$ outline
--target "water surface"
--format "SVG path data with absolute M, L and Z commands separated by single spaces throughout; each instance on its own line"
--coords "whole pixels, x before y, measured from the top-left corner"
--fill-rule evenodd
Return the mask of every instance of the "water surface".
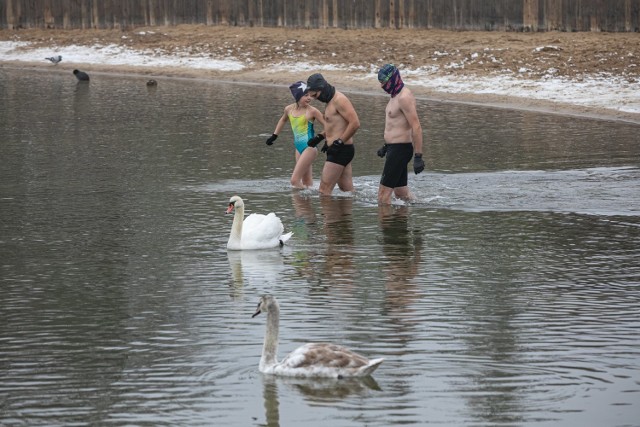
M 363 123 L 356 137 L 355 194 L 321 199 L 315 189 L 295 192 L 288 188 L 294 149 L 287 129 L 271 148 L 264 145 L 289 97 L 287 88 L 162 79 L 156 89 L 147 89 L 144 79 L 93 74 L 90 85 L 77 85 L 72 75 L 0 70 L 0 158 L 0 285 L 0 425 L 277 425 L 342 426 L 437 425 L 535 426 L 636 425 L 640 415 L 638 371 L 640 367 L 640 182 L 638 125 L 418 100 L 426 137 L 427 172 L 409 178 L 419 203 L 378 208 L 375 195 L 383 162 L 374 155 L 381 142 L 385 96 L 350 95 Z M 368 356 L 386 359 L 373 378 L 361 381 L 316 381 L 263 377 L 258 370 L 265 318 L 251 318 L 261 293 L 276 294 L 282 307 L 280 356 L 308 340 L 340 342 Z M 265 252 L 226 253 L 231 218 L 223 212 L 233 193 L 244 197 L 248 213 L 275 211 L 294 236 L 287 247 Z M 315 163 L 316 182 L 323 163 Z

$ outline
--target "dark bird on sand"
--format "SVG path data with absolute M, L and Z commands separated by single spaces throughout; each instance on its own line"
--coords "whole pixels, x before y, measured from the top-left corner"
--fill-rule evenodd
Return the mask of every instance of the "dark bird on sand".
M 157 81 L 153 80 L 155 79 L 151 79 L 147 81 L 146 85 L 150 87 L 155 86 L 157 86 Z
M 45 59 L 50 61 L 51 62 L 55 65 L 62 61 L 62 56 L 58 55 L 56 56 L 54 56 L 45 58 Z
M 74 71 L 73 69 L 73 73 L 79 81 L 89 81 L 90 79 L 88 74 L 79 70 L 75 69 Z

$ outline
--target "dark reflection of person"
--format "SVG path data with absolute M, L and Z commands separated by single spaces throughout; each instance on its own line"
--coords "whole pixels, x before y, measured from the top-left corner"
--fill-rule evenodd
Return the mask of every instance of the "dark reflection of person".
M 320 197 L 321 210 L 324 221 L 324 229 L 327 240 L 327 249 L 325 266 L 327 272 L 332 278 L 344 283 L 351 284 L 355 275 L 355 268 L 353 260 L 353 254 L 354 236 L 352 220 L 352 211 L 353 199 L 345 197 Z
M 524 371 L 512 367 L 523 367 L 527 365 L 527 358 L 522 349 L 522 323 L 518 319 L 526 309 L 523 305 L 525 300 L 508 283 L 518 268 L 518 252 L 519 248 L 500 240 L 501 234 L 497 232 L 495 236 L 485 237 L 481 250 L 471 256 L 475 261 L 474 275 L 483 286 L 477 283 L 460 293 L 464 303 L 461 315 L 465 320 L 465 328 L 456 332 L 464 345 L 464 353 L 470 359 L 487 361 L 468 373 L 468 384 L 473 384 L 465 400 L 478 421 L 493 424 L 506 420 L 513 421 L 512 415 L 521 413 L 527 403 L 521 392 Z
M 304 223 L 308 225 L 316 223 L 316 215 L 311 201 L 311 197 L 300 192 L 293 192 L 292 195 L 294 208 L 296 217 L 304 221 Z M 296 239 L 298 236 L 296 233 Z
M 292 229 L 297 244 L 304 245 L 310 244 L 314 234 L 309 230 L 317 223 L 317 217 L 310 197 L 302 192 L 294 191 L 292 194 L 292 198 L 295 215 L 295 220 Z M 296 270 L 299 275 L 308 279 L 313 276 L 313 270 L 310 268 L 312 255 L 308 250 L 293 248 L 293 259 L 291 264 Z
M 383 271 L 385 276 L 385 288 L 386 292 L 385 309 L 389 317 L 401 324 L 407 326 L 403 319 L 412 312 L 411 306 L 419 297 L 419 288 L 413 279 L 417 274 L 421 259 L 422 241 L 421 237 L 409 229 L 409 208 L 404 206 L 380 205 L 379 210 L 379 217 L 382 234 L 382 248 L 384 255 Z

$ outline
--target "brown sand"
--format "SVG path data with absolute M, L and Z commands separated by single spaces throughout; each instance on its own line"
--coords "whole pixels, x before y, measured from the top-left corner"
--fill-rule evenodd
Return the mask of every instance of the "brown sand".
M 138 73 L 153 76 L 172 76 L 208 78 L 228 81 L 285 84 L 307 77 L 298 73 L 264 73 L 264 69 L 278 62 L 293 63 L 299 60 L 341 65 L 369 66 L 391 62 L 406 68 L 434 65 L 440 65 L 439 74 L 457 76 L 483 76 L 498 75 L 506 69 L 514 71 L 524 67 L 530 71 L 526 78 L 537 79 L 545 75 L 551 67 L 556 69 L 556 76 L 569 78 L 578 81 L 587 76 L 605 72 L 633 83 L 640 81 L 640 33 L 572 33 L 464 32 L 433 30 L 416 30 L 366 29 L 362 30 L 235 27 L 213 27 L 198 25 L 184 25 L 173 27 L 137 28 L 126 32 L 115 30 L 0 30 L 0 40 L 30 41 L 33 47 L 62 47 L 70 45 L 86 46 L 115 44 L 137 49 L 152 49 L 160 53 L 188 52 L 218 59 L 227 58 L 246 61 L 246 68 L 239 72 L 169 68 L 116 67 L 97 64 L 81 64 L 86 71 Z M 427 88 L 412 87 L 418 96 L 445 101 L 456 101 L 624 120 L 640 123 L 640 114 L 618 112 L 613 110 L 578 106 L 549 101 L 488 95 L 440 93 Z M 362 70 L 348 71 L 321 71 L 326 78 L 343 91 L 355 90 L 381 92 L 376 79 L 362 79 Z M 444 68 L 442 64 L 465 60 L 465 68 Z M 42 63 L 36 64 L 20 63 L 20 67 L 42 67 Z M 63 62 L 58 67 L 75 67 Z

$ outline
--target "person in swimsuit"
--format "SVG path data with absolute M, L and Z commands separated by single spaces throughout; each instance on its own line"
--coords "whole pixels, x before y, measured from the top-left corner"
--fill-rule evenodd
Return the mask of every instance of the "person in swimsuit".
M 295 165 L 290 182 L 293 187 L 299 189 L 304 189 L 313 185 L 312 168 L 312 164 L 318 154 L 316 148 L 308 145 L 309 140 L 314 140 L 314 122 L 317 120 L 324 128 L 324 119 L 320 111 L 314 107 L 309 105 L 311 98 L 306 92 L 306 84 L 301 81 L 292 84 L 289 88 L 294 98 L 295 103 L 287 105 L 284 109 L 283 115 L 281 116 L 271 137 L 266 140 L 266 144 L 269 146 L 273 144 L 287 121 L 290 122 L 294 137 L 295 155 Z M 321 140 L 321 136 L 316 136 L 315 140 Z
M 392 195 L 406 201 L 414 201 L 415 199 L 408 186 L 408 175 L 407 166 L 412 157 L 414 158 L 413 166 L 415 174 L 421 173 L 425 166 L 422 157 L 423 139 L 422 128 L 417 114 L 415 98 L 410 89 L 405 86 L 400 76 L 399 70 L 392 64 L 387 64 L 379 69 L 378 78 L 383 90 L 392 96 L 385 109 L 385 125 L 384 136 L 385 144 L 377 152 L 379 157 L 386 157 L 378 192 L 378 204 L 383 205 L 391 204 Z
M 352 168 L 352 162 L 355 152 L 353 142 L 353 136 L 360 126 L 359 118 L 353 106 L 347 97 L 327 82 L 321 74 L 317 73 L 310 76 L 307 81 L 307 92 L 314 98 L 327 104 L 324 113 L 327 158 L 323 168 L 319 190 L 322 195 L 330 195 L 337 184 L 342 191 L 353 191 Z M 316 146 L 321 140 L 309 141 L 310 146 Z

